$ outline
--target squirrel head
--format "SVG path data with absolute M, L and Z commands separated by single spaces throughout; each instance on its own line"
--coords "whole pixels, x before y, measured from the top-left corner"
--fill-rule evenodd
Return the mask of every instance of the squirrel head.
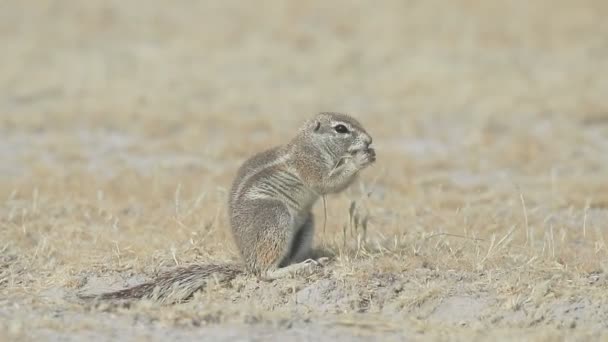
M 368 149 L 372 142 L 372 138 L 357 120 L 347 114 L 332 112 L 323 112 L 318 114 L 307 122 L 302 128 L 300 134 L 316 145 L 322 148 L 331 150 L 333 155 L 337 157 L 341 157 L 347 154 L 352 154 L 358 151 Z

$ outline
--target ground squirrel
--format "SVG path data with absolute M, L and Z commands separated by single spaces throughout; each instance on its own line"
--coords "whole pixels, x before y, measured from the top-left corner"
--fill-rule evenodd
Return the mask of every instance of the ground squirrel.
M 326 112 L 315 115 L 305 123 L 290 142 L 257 154 L 245 161 L 238 171 L 229 194 L 228 205 L 229 219 L 233 237 L 244 263 L 245 268 L 238 265 L 194 265 L 169 271 L 152 281 L 129 288 L 86 298 L 112 299 L 147 298 L 165 302 L 174 302 L 186 299 L 205 284 L 211 275 L 228 281 L 240 273 L 246 272 L 268 280 L 277 279 L 320 264 L 318 260 L 311 259 L 311 249 L 315 223 L 310 209 L 321 196 L 342 191 L 354 181 L 360 171 L 376 161 L 375 149 L 371 148 L 372 138 L 357 120 L 346 114 Z

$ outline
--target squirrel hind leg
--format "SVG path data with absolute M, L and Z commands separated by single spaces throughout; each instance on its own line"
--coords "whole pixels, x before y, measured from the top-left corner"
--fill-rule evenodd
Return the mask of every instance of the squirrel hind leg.
M 307 218 L 300 228 L 296 231 L 292 240 L 289 256 L 279 265 L 282 267 L 290 264 L 302 262 L 312 257 L 312 250 L 314 231 L 315 228 L 314 217 L 310 212 Z
M 312 215 L 299 227 L 294 232 L 292 216 L 284 203 L 277 200 L 264 200 L 258 199 L 253 210 L 257 214 L 247 223 L 247 227 L 255 227 L 255 229 L 243 229 L 242 231 L 250 234 L 242 234 L 241 238 L 242 243 L 243 255 L 248 268 L 262 280 L 272 280 L 311 270 L 323 263 L 310 258 L 314 226 Z
M 314 216 L 310 212 L 308 217 L 304 223 L 295 233 L 291 242 L 289 253 L 278 266 L 274 266 L 267 269 L 261 277 L 265 280 L 274 280 L 302 274 L 310 274 L 320 267 L 322 267 L 330 260 L 326 257 L 322 257 L 318 259 L 313 259 L 312 250 L 314 231 Z
M 242 222 L 239 222 L 235 231 L 239 247 L 246 265 L 249 271 L 259 276 L 266 272 L 267 270 L 277 268 L 290 256 L 290 250 L 292 218 L 285 204 L 278 200 L 258 199 L 248 204 L 250 212 L 256 212 L 252 217 Z

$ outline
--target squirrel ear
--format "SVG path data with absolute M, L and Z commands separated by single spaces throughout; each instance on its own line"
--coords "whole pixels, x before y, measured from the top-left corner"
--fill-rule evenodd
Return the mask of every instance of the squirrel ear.
M 314 132 L 318 131 L 321 125 L 322 124 L 318 121 L 317 120 L 314 124 L 313 130 Z

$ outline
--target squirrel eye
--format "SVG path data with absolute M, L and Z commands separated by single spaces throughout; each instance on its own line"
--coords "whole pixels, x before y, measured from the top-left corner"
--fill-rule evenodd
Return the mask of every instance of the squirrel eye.
M 347 133 L 349 132 L 348 128 L 345 125 L 339 124 L 334 127 L 334 128 L 337 133 Z

